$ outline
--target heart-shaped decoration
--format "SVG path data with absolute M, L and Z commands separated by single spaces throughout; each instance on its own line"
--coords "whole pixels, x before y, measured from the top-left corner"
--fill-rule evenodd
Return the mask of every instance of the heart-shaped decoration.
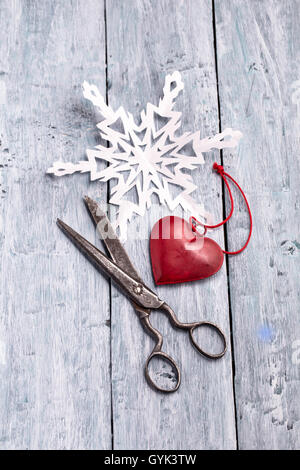
M 168 216 L 159 220 L 154 226 L 151 233 L 150 244 L 150 250 L 154 280 L 157 285 L 188 282 L 202 279 L 210 276 L 216 273 L 221 267 L 223 263 L 224 255 L 219 245 L 210 238 L 204 237 L 197 232 L 193 230 L 192 226 L 183 219 L 176 216 Z

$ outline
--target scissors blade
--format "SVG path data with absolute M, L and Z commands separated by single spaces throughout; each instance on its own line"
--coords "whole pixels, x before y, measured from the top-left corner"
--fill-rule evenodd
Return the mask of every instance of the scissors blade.
M 140 282 L 143 282 L 140 276 L 133 265 L 125 249 L 116 234 L 108 218 L 97 203 L 93 200 L 86 195 L 84 198 L 88 209 L 95 223 L 101 238 L 106 246 L 111 257 L 113 261 L 117 264 L 130 276 Z
M 148 288 L 142 283 L 133 278 L 122 270 L 120 266 L 110 259 L 93 245 L 69 226 L 59 219 L 57 219 L 57 224 L 62 230 L 97 266 L 117 283 L 128 296 L 132 300 L 142 307 L 156 309 L 160 308 L 164 302 L 159 299 L 157 295 Z

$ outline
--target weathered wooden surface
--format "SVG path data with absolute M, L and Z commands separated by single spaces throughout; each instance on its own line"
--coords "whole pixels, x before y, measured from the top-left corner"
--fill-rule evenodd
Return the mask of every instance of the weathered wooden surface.
M 177 393 L 166 396 L 155 393 L 147 386 L 143 373 L 144 363 L 153 346 L 153 341 L 145 335 L 131 306 L 122 296 L 113 289 L 112 302 L 112 371 L 114 446 L 121 449 L 146 448 L 184 449 L 193 448 L 235 448 L 235 425 L 230 351 L 221 361 L 208 361 L 199 356 L 191 346 L 188 337 L 173 330 L 163 315 L 154 313 L 151 321 L 165 336 L 165 350 L 180 363 L 182 371 L 182 385 Z M 210 2 L 168 2 L 114 1 L 107 1 L 107 9 L 109 104 L 115 109 L 121 104 L 138 118 L 138 114 L 148 101 L 156 103 L 161 95 L 166 73 L 179 69 L 186 88 L 176 102 L 176 108 L 183 111 L 182 131 L 201 129 L 201 135 L 210 135 L 218 131 L 218 114 L 212 26 L 212 12 Z M 147 284 L 153 287 L 176 311 L 182 320 L 208 319 L 221 325 L 229 336 L 226 271 L 225 267 L 216 277 L 200 283 L 155 288 L 152 279 L 147 238 L 125 244 Z M 222 202 L 216 195 L 221 192 L 221 179 L 212 174 L 213 155 L 208 155 L 208 163 L 197 171 L 198 195 L 206 195 L 207 202 L 212 204 L 217 217 L 221 218 Z M 157 205 L 142 219 L 135 222 L 146 228 L 146 237 L 162 211 Z M 219 242 L 223 245 L 222 232 L 217 233 Z M 201 30 L 201 49 L 197 44 Z
M 248 250 L 241 256 L 231 258 L 229 264 L 230 290 L 233 324 L 234 354 L 236 371 L 235 382 L 239 444 L 241 448 L 295 449 L 300 447 L 300 380 L 299 342 L 300 336 L 299 307 L 299 199 L 299 139 L 300 125 L 299 102 L 300 52 L 300 6 L 298 1 L 234 1 L 216 1 L 216 18 L 217 48 L 222 124 L 237 126 L 245 133 L 237 156 L 226 153 L 224 159 L 226 165 L 237 177 L 249 196 L 255 224 L 253 238 Z M 247 216 L 243 203 L 236 205 L 235 215 L 228 227 L 229 248 L 241 246 L 247 235 Z
M 300 358 L 299 303 L 299 138 L 299 7 L 296 0 L 290 2 L 241 0 L 212 1 L 196 0 L 134 0 L 18 1 L 0 0 L 0 229 L 0 449 L 134 449 L 172 449 L 299 448 L 299 368 Z M 81 84 L 84 79 L 96 84 L 114 109 L 121 104 L 136 117 L 149 100 L 155 104 L 161 95 L 165 74 L 180 70 L 185 87 L 175 106 L 183 112 L 182 131 L 201 129 L 203 137 L 219 131 L 218 98 L 219 93 L 222 129 L 229 126 L 241 129 L 245 136 L 237 151 L 223 153 L 224 163 L 248 193 L 255 224 L 253 239 L 245 254 L 229 260 L 228 278 L 225 264 L 216 277 L 195 284 L 155 288 L 183 320 L 208 319 L 220 324 L 229 338 L 231 317 L 234 351 L 220 361 L 212 362 L 199 357 L 190 345 L 187 336 L 174 331 L 162 314 L 153 314 L 152 322 L 165 336 L 165 350 L 180 363 L 183 384 L 177 393 L 164 396 L 150 390 L 143 376 L 144 362 L 154 343 L 145 334 L 129 302 L 98 273 L 54 225 L 57 215 L 96 243 L 96 235 L 80 197 L 86 193 L 106 201 L 108 188 L 102 183 L 89 183 L 87 174 L 61 178 L 46 177 L 45 171 L 54 160 L 77 161 L 83 158 L 85 149 L 97 143 L 95 124 L 99 119 L 89 103 L 82 98 Z M 132 222 L 132 235 L 138 226 L 145 238 L 127 242 L 126 247 L 146 283 L 153 287 L 147 237 L 154 222 L 167 211 L 156 205 L 145 217 Z M 218 221 L 222 216 L 222 190 L 219 177 L 211 172 L 211 165 L 220 156 L 208 153 L 205 165 L 195 174 L 199 196 Z M 247 215 L 237 192 L 235 216 L 228 228 L 228 248 L 239 247 L 247 234 Z M 225 243 L 222 229 L 213 235 L 221 245 Z M 216 55 L 219 87 L 216 81 Z
M 56 226 L 55 221 L 58 215 L 92 239 L 95 234 L 81 198 L 91 188 L 87 178 L 54 179 L 45 175 L 45 171 L 55 158 L 69 159 L 84 155 L 86 146 L 96 143 L 94 134 L 95 118 L 93 108 L 82 98 L 81 83 L 87 75 L 105 92 L 105 54 L 103 2 L 86 1 L 74 2 L 56 1 L 32 2 L 1 0 L 0 54 L 1 104 L 1 226 L 1 298 L 0 423 L 0 449 L 111 448 L 111 436 L 109 370 L 110 354 L 110 332 L 104 321 L 109 319 L 109 285 L 66 239 Z M 105 198 L 106 189 L 103 185 L 102 190 Z

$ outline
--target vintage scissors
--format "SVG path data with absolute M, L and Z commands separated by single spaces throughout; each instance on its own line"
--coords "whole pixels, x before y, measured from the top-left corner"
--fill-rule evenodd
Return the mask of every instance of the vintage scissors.
M 155 338 L 156 342 L 155 346 L 153 350 L 146 361 L 145 368 L 145 375 L 148 383 L 158 391 L 163 392 L 174 392 L 179 388 L 181 380 L 181 376 L 179 368 L 174 360 L 168 355 L 162 351 L 163 338 L 160 332 L 153 327 L 150 322 L 150 318 L 151 310 L 160 310 L 167 314 L 171 322 L 174 327 L 188 331 L 191 342 L 198 352 L 207 358 L 214 359 L 221 358 L 225 353 L 227 348 L 226 339 L 221 329 L 216 325 L 210 322 L 205 321 L 190 323 L 183 323 L 178 320 L 173 310 L 150 289 L 145 285 L 130 260 L 128 255 L 113 229 L 109 220 L 98 204 L 88 197 L 84 197 L 88 209 L 97 227 L 97 229 L 111 257 L 111 260 L 103 253 L 61 220 L 57 218 L 57 224 L 79 248 L 83 253 L 87 255 L 94 264 L 116 282 L 129 298 L 142 324 L 149 334 Z M 177 380 L 176 385 L 172 388 L 165 389 L 155 383 L 151 377 L 149 371 L 149 363 L 155 357 L 162 359 L 170 363 L 176 371 Z M 194 337 L 194 330 L 203 327 L 208 327 L 214 330 L 218 334 L 222 341 L 223 349 L 220 353 L 214 354 L 209 353 L 202 349 L 197 343 Z

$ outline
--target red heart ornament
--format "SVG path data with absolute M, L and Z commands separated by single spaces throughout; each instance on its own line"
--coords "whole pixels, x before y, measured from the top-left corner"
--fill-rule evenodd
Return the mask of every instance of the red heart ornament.
M 183 219 L 176 216 L 168 216 L 159 220 L 154 226 L 151 233 L 150 242 L 150 250 L 154 280 L 157 285 L 188 282 L 206 278 L 216 273 L 221 267 L 223 263 L 224 255 L 220 247 L 216 242 L 209 238 L 201 236 L 198 232 L 193 230 L 192 226 Z

